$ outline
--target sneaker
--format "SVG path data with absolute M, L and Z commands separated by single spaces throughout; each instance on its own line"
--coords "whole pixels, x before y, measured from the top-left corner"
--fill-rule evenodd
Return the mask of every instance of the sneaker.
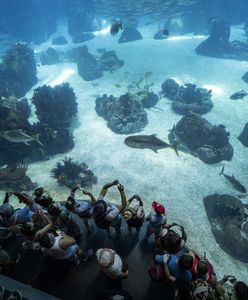
M 0 300 L 2 300 L 4 296 L 5 291 L 4 287 L 0 287 Z
M 21 257 L 20 254 L 18 254 L 14 261 L 15 264 L 17 264 L 20 260 Z
M 90 249 L 86 251 L 85 256 L 86 257 L 82 257 L 82 261 L 84 262 L 88 261 L 88 260 L 93 254 L 93 249 Z
M 7 299 L 8 300 L 22 300 L 22 295 L 20 291 L 18 290 L 16 290 L 12 292 Z
M 74 261 L 75 266 L 78 266 L 80 263 L 80 261 L 78 257 L 76 257 Z

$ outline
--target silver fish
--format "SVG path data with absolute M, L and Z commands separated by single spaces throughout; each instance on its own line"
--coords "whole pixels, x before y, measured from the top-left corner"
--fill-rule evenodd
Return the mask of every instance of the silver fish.
M 29 146 L 29 142 L 34 141 L 35 141 L 43 147 L 45 146 L 39 141 L 39 135 L 36 135 L 33 139 L 33 137 L 28 135 L 21 130 L 23 129 L 18 129 L 14 130 L 6 130 L 0 135 L 8 141 L 14 143 L 23 143 Z
M 146 149 L 150 149 L 156 153 L 159 149 L 168 148 L 172 148 L 179 157 L 178 150 L 178 143 L 172 145 L 167 143 L 156 137 L 156 134 L 151 134 L 153 135 L 140 135 L 128 136 L 124 141 L 124 143 L 128 146 L 132 148 Z
M 237 92 L 236 92 L 230 96 L 230 99 L 235 100 L 240 99 L 244 99 L 242 98 L 248 95 L 248 93 L 246 91 L 242 90 Z
M 233 176 L 235 175 L 230 176 L 224 173 L 224 167 L 223 165 L 221 172 L 220 171 L 219 175 L 223 175 L 233 186 L 236 190 L 242 193 L 246 193 L 246 188 Z

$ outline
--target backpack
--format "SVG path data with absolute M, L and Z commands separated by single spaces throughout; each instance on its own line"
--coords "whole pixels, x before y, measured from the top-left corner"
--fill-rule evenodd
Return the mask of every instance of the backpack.
M 149 275 L 152 280 L 157 281 L 163 281 L 165 279 L 165 275 L 164 268 L 163 264 L 159 264 L 159 263 L 152 262 L 148 268 L 148 270 L 147 270 Z
M 101 229 L 105 229 L 109 227 L 111 223 L 111 222 L 105 219 L 105 217 L 111 210 L 112 212 L 112 208 L 105 210 L 105 213 L 97 215 L 94 215 L 94 221 L 97 227 Z
M 63 210 L 60 214 L 58 218 L 58 222 L 64 231 L 75 238 L 81 236 L 81 229 L 74 219 L 73 220 L 72 214 L 68 211 Z
M 182 239 L 178 233 L 171 229 L 170 228 L 164 237 L 163 235 L 160 239 L 160 243 L 161 247 L 169 253 L 172 254 L 174 254 L 180 251 L 181 249 L 181 241 Z
M 206 281 L 202 279 L 198 278 L 198 279 L 192 281 L 191 283 L 190 290 L 190 294 L 193 300 L 204 300 L 211 299 L 211 296 L 210 287 Z

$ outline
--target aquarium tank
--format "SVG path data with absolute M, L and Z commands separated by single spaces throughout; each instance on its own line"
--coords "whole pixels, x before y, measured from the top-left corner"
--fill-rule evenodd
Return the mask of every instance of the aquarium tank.
M 227 294 L 233 299 L 248 299 L 248 83 L 248 0 L 52 0 L 1 0 L 0 5 L 0 271 L 0 299 L 137 299 L 227 299 Z

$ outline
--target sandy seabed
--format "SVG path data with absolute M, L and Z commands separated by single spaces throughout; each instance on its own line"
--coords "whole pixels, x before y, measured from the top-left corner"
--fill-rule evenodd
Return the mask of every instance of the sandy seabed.
M 59 155 L 55 155 L 48 160 L 31 164 L 28 169 L 28 175 L 40 185 L 46 187 L 56 200 L 65 200 L 69 193 L 69 189 L 59 186 L 56 181 L 49 175 L 56 162 L 67 156 L 71 157 L 80 162 L 86 162 L 98 178 L 98 183 L 92 188 L 93 194 L 97 195 L 103 184 L 117 178 L 125 187 L 127 198 L 138 192 L 144 200 L 146 211 L 150 209 L 151 202 L 155 200 L 165 205 L 169 222 L 177 222 L 185 226 L 188 236 L 188 245 L 203 253 L 205 251 L 208 259 L 212 262 L 218 275 L 232 274 L 244 280 L 248 277 L 248 269 L 246 264 L 234 259 L 222 250 L 214 239 L 206 214 L 203 203 L 203 197 L 215 193 L 227 193 L 235 196 L 237 194 L 225 180 L 218 174 L 223 163 L 208 165 L 191 155 L 180 152 L 179 159 L 171 149 L 160 150 L 157 154 L 147 149 L 143 150 L 128 148 L 123 142 L 126 136 L 113 133 L 106 125 L 105 120 L 98 116 L 95 111 L 95 100 L 98 95 L 107 94 L 117 96 L 125 93 L 127 85 L 140 78 L 148 71 L 152 72 L 151 80 L 154 84 L 152 90 L 157 93 L 161 90 L 161 83 L 168 78 L 173 78 L 182 83 L 194 83 L 198 86 L 209 86 L 213 91 L 213 97 L 214 107 L 211 112 L 203 116 L 214 124 L 224 124 L 230 133 L 230 141 L 234 148 L 234 155 L 230 163 L 224 161 L 226 174 L 233 174 L 244 184 L 248 183 L 247 160 L 248 150 L 236 139 L 247 121 L 248 102 L 246 99 L 235 101 L 228 99 L 232 93 L 242 89 L 246 90 L 248 85 L 240 79 L 248 69 L 248 62 L 210 58 L 196 55 L 194 49 L 204 38 L 188 37 L 184 39 L 152 40 L 154 28 L 145 27 L 140 29 L 144 39 L 130 43 L 118 44 L 117 38 L 109 35 L 100 35 L 86 43 L 91 54 L 99 55 L 96 49 L 103 48 L 110 50 L 115 50 L 119 58 L 125 60 L 125 65 L 114 73 L 105 72 L 103 77 L 93 82 L 98 84 L 94 87 L 91 82 L 84 81 L 78 74 L 76 64 L 72 63 L 62 63 L 55 65 L 38 67 L 38 84 L 27 94 L 28 100 L 32 97 L 34 88 L 47 84 L 54 85 L 67 70 L 68 77 L 65 81 L 69 82 L 77 97 L 78 107 L 78 120 L 73 131 L 75 146 L 70 152 Z M 164 111 L 153 109 L 147 111 L 149 122 L 141 134 L 157 134 L 159 138 L 167 140 L 168 130 L 182 118 L 173 112 L 168 99 L 162 97 L 157 106 Z M 71 44 L 71 39 L 65 30 L 65 26 L 59 26 L 57 33 L 50 38 L 63 34 L 70 41 L 68 45 L 54 47 L 60 51 L 66 51 L 78 45 Z M 107 197 L 112 201 L 118 202 L 120 197 L 117 188 L 112 188 Z M 34 48 L 37 52 L 47 49 L 51 44 L 51 38 L 49 41 Z M 234 32 L 239 36 L 241 32 L 239 26 Z M 120 84 L 122 88 L 115 88 L 116 83 Z M 34 115 L 30 120 L 35 120 Z M 241 200 L 247 203 L 247 199 Z

